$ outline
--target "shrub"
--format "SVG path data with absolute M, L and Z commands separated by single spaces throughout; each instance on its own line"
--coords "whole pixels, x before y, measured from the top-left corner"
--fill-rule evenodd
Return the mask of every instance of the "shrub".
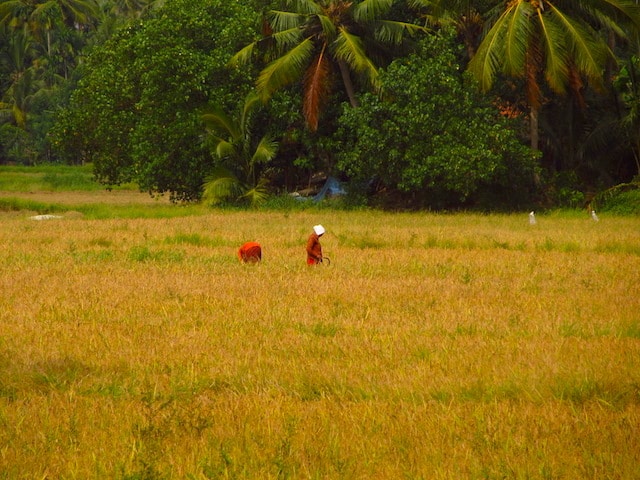
M 361 184 L 376 178 L 387 196 L 397 205 L 434 208 L 438 209 L 475 206 L 490 208 L 505 202 L 513 207 L 526 205 L 532 195 L 536 168 L 535 153 L 517 139 L 516 123 L 501 116 L 498 111 L 476 88 L 471 79 L 460 73 L 451 36 L 443 35 L 426 39 L 417 53 L 395 61 L 380 75 L 384 93 L 382 97 L 369 94 L 361 96 L 361 106 L 356 109 L 345 106 L 336 143 L 338 166 Z
M 640 215 L 640 183 L 633 183 L 621 184 L 602 192 L 595 197 L 592 203 L 592 208 L 602 211 L 606 211 L 612 213 L 626 215 Z

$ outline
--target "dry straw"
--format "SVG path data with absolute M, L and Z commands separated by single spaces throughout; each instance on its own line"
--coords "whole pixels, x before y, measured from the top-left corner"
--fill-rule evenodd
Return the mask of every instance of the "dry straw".
M 637 478 L 640 456 L 640 221 L 636 218 L 539 217 L 531 226 L 526 214 L 498 216 L 319 212 L 283 213 L 220 212 L 174 219 L 87 220 L 80 216 L 37 222 L 16 214 L 0 214 L 0 477 L 16 478 Z M 320 222 L 328 229 L 321 241 L 331 267 L 306 267 L 304 245 L 312 225 Z M 263 243 L 263 262 L 257 265 L 241 265 L 235 250 L 248 239 Z

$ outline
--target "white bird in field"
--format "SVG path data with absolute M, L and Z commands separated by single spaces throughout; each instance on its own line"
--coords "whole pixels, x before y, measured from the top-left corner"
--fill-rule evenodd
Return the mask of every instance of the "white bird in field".
M 592 209 L 591 213 L 591 217 L 595 222 L 599 221 L 599 219 L 594 209 L 593 211 Z
M 64 217 L 57 215 L 46 214 L 44 215 L 38 215 L 29 217 L 30 219 L 39 221 L 43 220 L 60 219 Z
M 536 224 L 536 220 L 534 211 L 531 211 L 529 214 L 529 222 L 531 225 L 535 225 Z

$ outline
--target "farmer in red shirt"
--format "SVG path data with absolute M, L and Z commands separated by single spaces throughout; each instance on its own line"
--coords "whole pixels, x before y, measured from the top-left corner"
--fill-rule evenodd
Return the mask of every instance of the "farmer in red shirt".
M 257 242 L 247 242 L 242 245 L 238 251 L 238 256 L 240 261 L 244 263 L 256 263 L 261 261 L 261 245 Z
M 322 248 L 319 239 L 325 232 L 325 228 L 321 225 L 317 225 L 313 227 L 313 233 L 309 236 L 306 247 L 307 257 L 307 265 L 316 265 L 322 261 Z

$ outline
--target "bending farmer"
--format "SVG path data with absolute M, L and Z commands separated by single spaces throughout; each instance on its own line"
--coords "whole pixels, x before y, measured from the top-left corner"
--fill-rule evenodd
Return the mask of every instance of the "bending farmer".
M 240 261 L 244 263 L 256 263 L 261 261 L 261 245 L 257 242 L 247 242 L 242 245 L 238 251 L 238 256 Z

